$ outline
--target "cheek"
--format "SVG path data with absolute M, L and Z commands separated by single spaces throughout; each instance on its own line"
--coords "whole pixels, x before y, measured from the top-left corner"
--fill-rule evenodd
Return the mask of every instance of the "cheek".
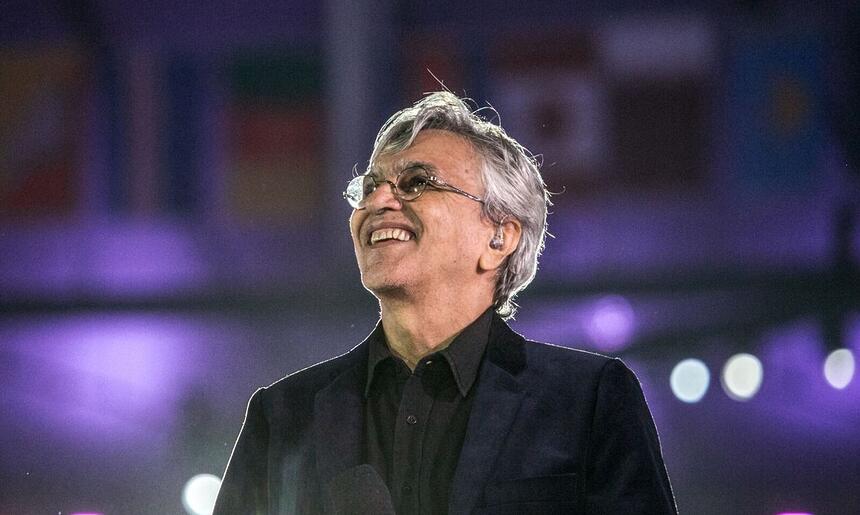
M 357 244 L 358 238 L 358 232 L 361 222 L 362 217 L 358 213 L 358 211 L 353 211 L 349 219 L 349 231 L 353 242 Z
M 484 244 L 488 243 L 489 239 L 485 239 L 487 230 L 480 222 L 475 213 L 470 212 L 452 213 L 443 220 L 440 220 L 438 227 L 442 228 L 443 233 L 440 237 L 446 242 L 445 248 L 458 259 L 471 259 L 481 251 Z

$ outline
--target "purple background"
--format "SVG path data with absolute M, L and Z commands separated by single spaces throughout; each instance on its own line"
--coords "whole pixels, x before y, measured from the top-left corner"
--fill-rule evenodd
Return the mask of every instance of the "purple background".
M 503 126 L 543 158 L 547 184 L 557 194 L 549 223 L 551 233 L 536 281 L 520 297 L 515 329 L 534 339 L 619 355 L 637 372 L 654 413 L 680 510 L 695 514 L 860 513 L 860 378 L 841 391 L 829 387 L 821 373 L 824 356 L 838 346 L 860 351 L 859 225 L 860 51 L 858 10 L 845 1 L 814 8 L 799 2 L 657 2 L 646 10 L 636 2 L 440 2 L 260 1 L 247 6 L 232 2 L 30 1 L 4 1 L 0 18 L 0 61 L 46 49 L 71 48 L 83 59 L 80 94 L 72 99 L 81 117 L 53 125 L 33 107 L 30 125 L 3 117 L 1 192 L 15 191 L 26 176 L 23 142 L 74 136 L 70 208 L 0 209 L 0 513 L 182 513 L 181 488 L 194 473 L 221 475 L 253 389 L 354 346 L 374 327 L 378 307 L 360 285 L 346 226 L 349 209 L 339 194 L 354 164 L 365 165 L 377 127 L 432 83 L 427 67 L 453 90 L 499 109 Z M 285 113 L 286 123 L 321 131 L 321 139 L 275 155 L 278 163 L 296 156 L 294 176 L 315 178 L 270 200 L 278 208 L 259 217 L 232 203 L 236 163 L 256 165 L 267 156 L 252 140 L 236 145 L 237 121 L 251 103 L 255 113 Z M 764 381 L 758 395 L 746 402 L 732 401 L 720 388 L 719 370 L 737 352 L 755 353 L 763 363 Z M 684 404 L 668 388 L 673 365 L 690 356 L 703 360 L 712 372 L 711 386 L 700 403 Z M 311 65 L 271 96 L 266 84 L 281 56 L 300 56 Z M 241 62 L 256 66 L 249 91 L 242 88 Z M 531 121 L 531 108 L 545 102 L 544 116 Z M 297 118 L 303 105 L 311 105 L 312 121 Z

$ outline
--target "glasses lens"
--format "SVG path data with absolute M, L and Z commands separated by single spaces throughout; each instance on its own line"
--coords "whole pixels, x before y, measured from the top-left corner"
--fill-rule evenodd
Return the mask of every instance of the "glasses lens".
M 377 184 L 373 177 L 369 175 L 364 175 L 362 183 L 362 195 L 363 193 L 362 201 L 374 192 L 377 187 Z
M 419 196 L 425 189 L 429 180 L 427 173 L 423 168 L 416 167 L 404 171 L 399 176 L 397 184 L 397 189 L 401 197 L 405 200 L 413 200 Z
M 353 208 L 360 208 L 363 204 L 366 197 L 373 192 L 375 185 L 372 179 L 365 175 L 361 175 L 350 180 L 344 193 L 345 198 Z

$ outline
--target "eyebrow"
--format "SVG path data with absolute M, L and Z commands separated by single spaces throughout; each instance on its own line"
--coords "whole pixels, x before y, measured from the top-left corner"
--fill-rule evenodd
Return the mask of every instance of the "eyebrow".
M 409 161 L 395 162 L 393 168 L 399 173 L 405 170 L 418 167 L 425 169 L 429 173 L 434 176 L 438 174 L 438 169 L 434 164 L 423 161 L 411 160 Z M 377 178 L 386 175 L 376 166 L 371 166 L 367 174 Z

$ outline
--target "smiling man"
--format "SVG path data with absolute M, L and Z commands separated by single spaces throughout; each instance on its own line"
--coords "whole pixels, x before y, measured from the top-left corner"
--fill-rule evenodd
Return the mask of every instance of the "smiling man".
M 399 513 L 403 514 L 532 513 L 677 513 L 653 422 L 636 377 L 617 359 L 525 340 L 504 323 L 514 313 L 513 297 L 533 280 L 545 236 L 548 196 L 534 158 L 502 129 L 476 115 L 465 102 L 449 92 L 438 92 L 395 114 L 380 130 L 365 174 L 351 179 L 343 196 L 353 208 L 350 229 L 363 285 L 379 300 L 381 319 L 367 339 L 348 353 L 289 376 L 254 393 L 220 491 L 215 513 Z

